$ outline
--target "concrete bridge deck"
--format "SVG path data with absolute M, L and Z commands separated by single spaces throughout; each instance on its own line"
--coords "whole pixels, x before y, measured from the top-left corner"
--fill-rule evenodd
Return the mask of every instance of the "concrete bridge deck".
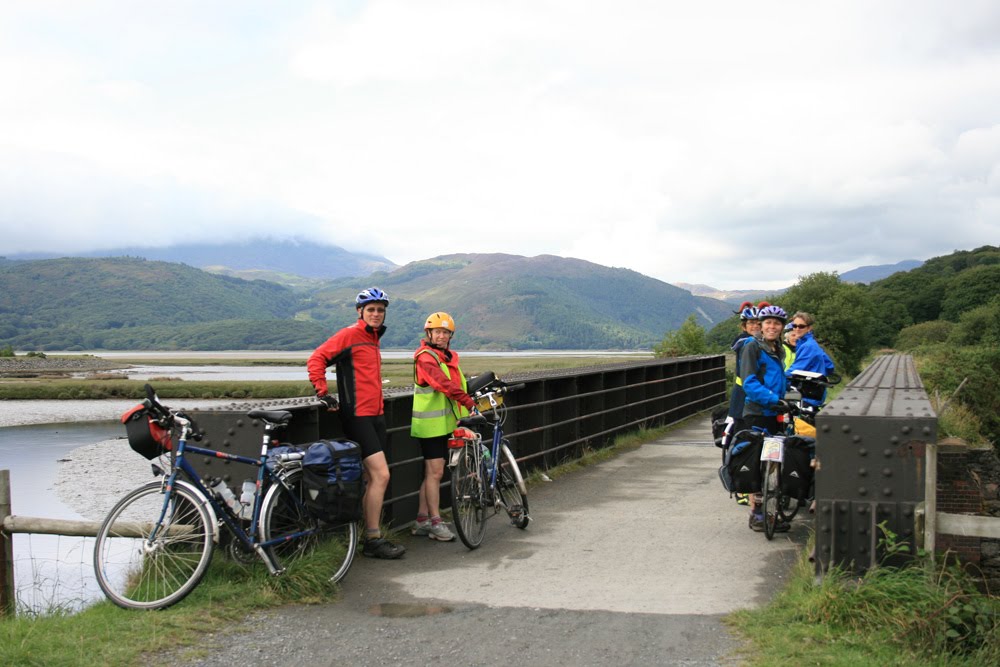
M 459 665 L 697 665 L 734 664 L 731 653 L 737 646 L 720 619 L 730 611 L 762 604 L 784 581 L 787 571 L 805 543 L 813 521 L 797 517 L 791 531 L 770 541 L 747 528 L 747 508 L 735 505 L 717 479 L 720 451 L 710 443 L 710 427 L 703 416 L 636 450 L 530 489 L 533 523 L 522 532 L 497 516 L 490 520 L 483 546 L 470 552 L 459 541 L 444 543 L 406 537 L 407 555 L 399 561 L 373 561 L 359 555 L 343 585 L 342 599 L 334 605 L 294 606 L 257 615 L 222 636 L 207 638 L 196 655 L 177 654 L 177 664 L 217 665 L 252 664 L 368 665 L 402 662 L 430 663 L 442 660 Z

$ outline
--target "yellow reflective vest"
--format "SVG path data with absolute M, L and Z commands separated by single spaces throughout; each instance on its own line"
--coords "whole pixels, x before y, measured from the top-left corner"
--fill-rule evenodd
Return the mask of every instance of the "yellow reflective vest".
M 786 371 L 791 367 L 794 362 L 796 353 L 795 352 L 795 348 L 791 346 L 786 343 L 783 343 L 784 353 L 783 366 Z
M 411 436 L 419 438 L 430 438 L 450 434 L 456 426 L 458 419 L 469 415 L 469 411 L 464 407 L 430 386 L 421 386 L 417 384 L 416 373 L 416 365 L 414 365 L 414 385 Z M 427 353 L 434 357 L 445 376 L 451 379 L 451 370 L 433 350 L 425 348 L 418 351 L 416 355 Z M 467 391 L 467 381 L 460 368 L 456 368 L 463 391 Z

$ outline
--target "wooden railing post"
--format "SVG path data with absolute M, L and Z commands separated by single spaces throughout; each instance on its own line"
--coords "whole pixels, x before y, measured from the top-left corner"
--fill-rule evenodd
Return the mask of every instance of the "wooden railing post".
M 16 604 L 14 581 L 13 540 L 13 535 L 7 532 L 0 531 L 0 616 L 14 616 Z M 11 501 L 10 478 L 9 470 L 0 470 L 0 527 L 11 512 Z

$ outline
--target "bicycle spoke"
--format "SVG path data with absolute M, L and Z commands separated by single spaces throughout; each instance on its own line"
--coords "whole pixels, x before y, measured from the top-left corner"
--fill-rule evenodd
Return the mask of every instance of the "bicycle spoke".
M 199 583 L 209 564 L 213 548 L 213 532 L 208 513 L 204 506 L 205 499 L 187 487 L 176 487 L 167 495 L 159 482 L 151 482 L 125 496 L 112 510 L 100 528 L 95 542 L 94 565 L 99 586 L 117 606 L 134 609 L 150 609 L 166 607 L 182 599 Z M 156 524 L 163 515 L 163 525 Z

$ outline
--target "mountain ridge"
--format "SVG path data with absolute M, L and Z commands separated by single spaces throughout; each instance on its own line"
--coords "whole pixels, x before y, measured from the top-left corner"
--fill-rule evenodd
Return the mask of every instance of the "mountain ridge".
M 284 274 L 291 285 L 296 286 L 309 281 L 334 279 L 340 277 L 361 276 L 382 270 L 391 270 L 399 266 L 379 255 L 353 252 L 336 245 L 313 242 L 299 238 L 283 239 L 256 237 L 237 242 L 184 244 L 159 247 L 147 247 L 131 246 L 75 253 L 71 256 L 83 258 L 116 257 L 140 257 L 148 260 L 181 263 L 212 272 L 243 277 L 263 272 L 273 277 L 275 282 L 282 282 Z M 67 254 L 53 253 L 23 253 L 6 256 L 10 261 L 27 261 L 64 258 Z
M 416 346 L 428 311 L 447 310 L 458 320 L 463 349 L 647 349 L 692 314 L 708 327 L 731 314 L 729 305 L 702 297 L 630 270 L 606 267 L 582 260 L 544 255 L 533 257 L 499 254 L 450 254 L 359 277 L 343 277 L 294 290 L 272 282 L 217 275 L 183 264 L 129 257 L 0 261 L 0 345 L 10 344 L 18 349 L 303 349 L 314 346 L 356 317 L 352 302 L 359 289 L 374 283 L 388 290 L 392 302 L 389 329 L 382 343 L 388 347 Z

